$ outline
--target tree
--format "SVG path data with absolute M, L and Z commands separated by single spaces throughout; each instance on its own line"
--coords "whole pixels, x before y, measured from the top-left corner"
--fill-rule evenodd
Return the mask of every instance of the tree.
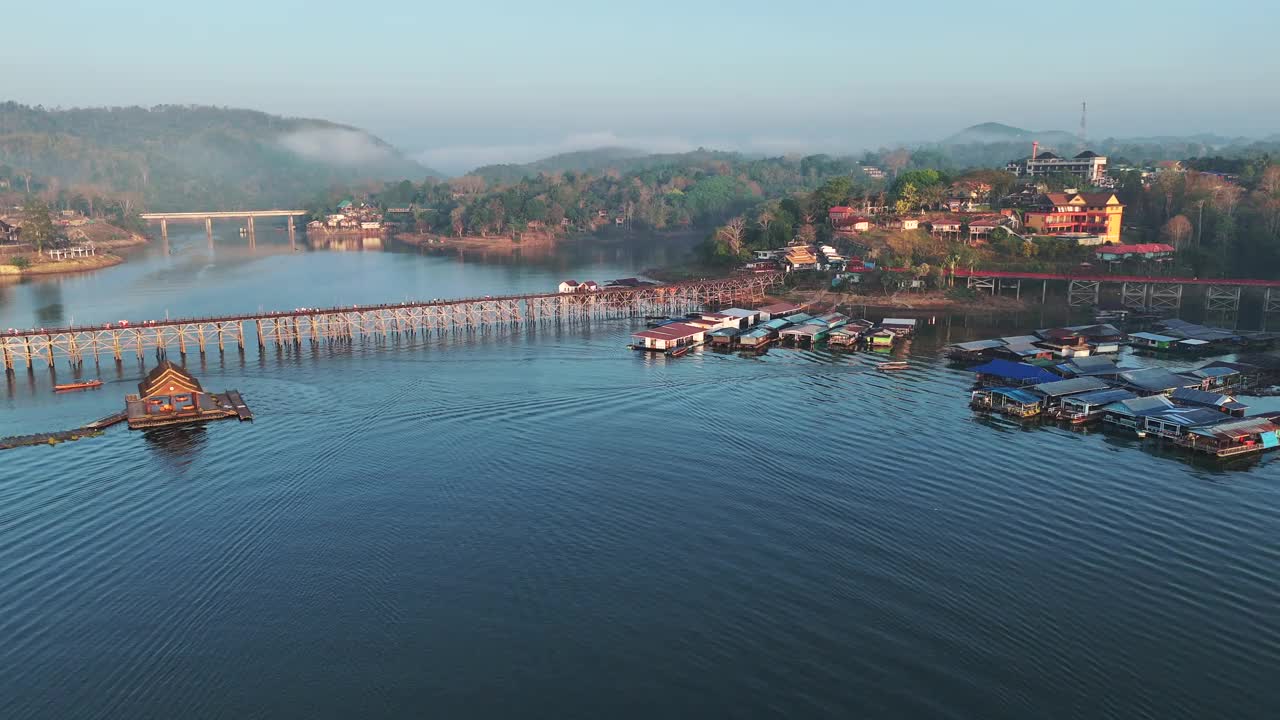
M 897 198 L 894 204 L 894 208 L 897 214 L 902 215 L 910 212 L 919 205 L 919 200 L 917 188 L 913 183 L 907 182 L 900 187 L 896 194 Z
M 1182 251 L 1193 230 L 1191 223 L 1184 215 L 1179 214 L 1169 219 L 1164 225 L 1161 231 L 1162 234 L 1176 250 Z
M 719 229 L 718 233 L 719 237 L 723 240 L 733 255 L 740 255 L 742 250 L 742 240 L 746 224 L 742 217 L 738 216 L 731 219 L 723 226 Z
M 30 195 L 23 209 L 24 221 L 22 228 L 22 238 L 33 245 L 37 252 L 42 251 L 45 245 L 54 241 L 56 237 L 56 231 L 54 227 L 48 206 L 42 201 Z

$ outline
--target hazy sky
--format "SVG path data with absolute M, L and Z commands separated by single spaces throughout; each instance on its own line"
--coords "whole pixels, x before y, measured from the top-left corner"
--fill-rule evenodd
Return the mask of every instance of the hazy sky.
M 990 120 L 1036 129 L 1077 129 L 1081 99 L 1089 102 L 1090 137 L 1209 132 L 1255 136 L 1280 132 L 1280 57 L 1270 48 L 1280 17 L 1276 4 L 1251 0 L 1045 3 L 1027 2 L 756 2 L 484 2 L 233 0 L 205 3 L 145 0 L 6 3 L 0 52 L 0 97 L 49 106 L 193 103 L 235 106 L 347 122 L 367 129 L 446 171 L 497 161 L 523 161 L 565 149 L 612 143 L 673 151 L 699 145 L 762 151 L 854 150 L 897 142 L 937 139 L 968 125 Z

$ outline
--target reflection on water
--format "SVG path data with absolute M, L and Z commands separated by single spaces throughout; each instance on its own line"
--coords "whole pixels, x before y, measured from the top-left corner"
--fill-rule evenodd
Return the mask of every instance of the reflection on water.
M 149 429 L 141 432 L 149 448 L 169 466 L 175 468 L 185 468 L 193 462 L 196 454 L 207 442 L 207 429 L 205 423 L 189 425 Z

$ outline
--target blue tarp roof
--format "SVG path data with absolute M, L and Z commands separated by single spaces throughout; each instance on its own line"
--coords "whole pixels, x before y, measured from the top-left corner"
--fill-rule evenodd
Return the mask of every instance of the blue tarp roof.
M 1037 383 L 1044 383 L 1058 381 L 1060 377 L 1042 368 L 1027 364 L 995 359 L 987 363 L 970 369 L 970 372 L 997 377 Z

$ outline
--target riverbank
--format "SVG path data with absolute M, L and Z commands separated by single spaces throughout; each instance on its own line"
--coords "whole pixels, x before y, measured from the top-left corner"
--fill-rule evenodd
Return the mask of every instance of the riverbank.
M 99 253 L 95 255 L 63 260 L 51 260 L 43 255 L 27 255 L 8 258 L 4 264 L 0 264 L 0 279 L 20 279 L 25 277 L 44 276 L 88 272 L 102 269 L 120 264 L 125 261 L 123 257 L 110 253 Z M 24 258 L 31 264 L 24 266 L 13 265 L 13 260 L 18 257 Z
M 548 246 L 554 244 L 558 237 L 550 233 L 542 232 L 521 233 L 518 238 L 507 236 L 443 236 L 426 233 L 395 233 L 394 240 L 416 247 L 429 247 L 433 248 L 454 247 L 476 249 L 503 249 L 533 246 Z
M 887 295 L 880 293 L 855 293 L 824 289 L 804 289 L 790 288 L 770 293 L 780 301 L 789 301 L 823 309 L 854 306 L 880 309 L 914 311 L 953 311 L 958 310 L 993 313 L 1012 313 L 1026 310 L 1029 304 L 1026 300 L 1008 297 L 980 295 L 970 298 L 953 296 L 941 291 L 911 292 L 904 291 Z

